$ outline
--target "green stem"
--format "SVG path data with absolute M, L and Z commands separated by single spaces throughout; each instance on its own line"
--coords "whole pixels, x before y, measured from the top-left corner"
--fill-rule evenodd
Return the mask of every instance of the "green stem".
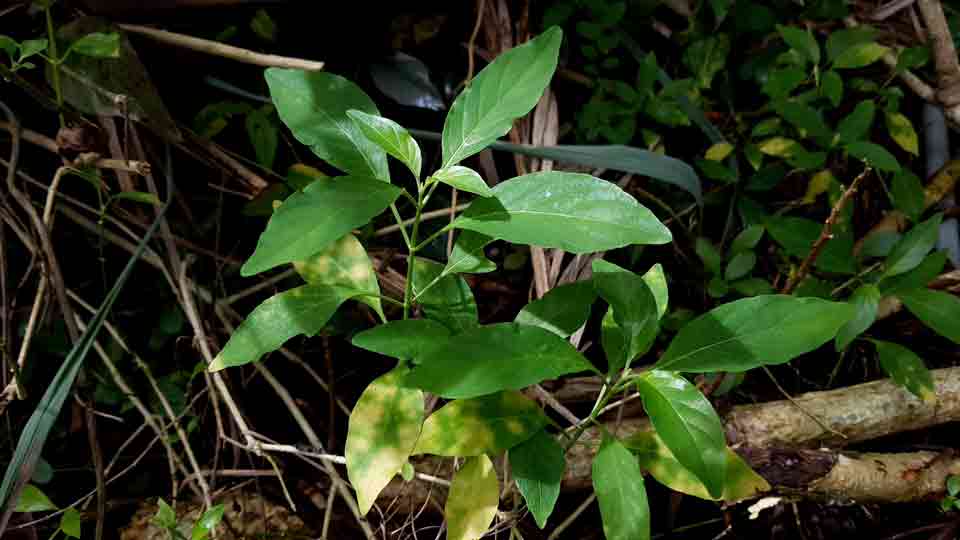
M 413 247 L 407 232 L 402 218 L 400 215 L 395 203 L 391 203 L 390 208 L 393 215 L 396 221 L 400 231 L 402 235 L 406 246 L 409 251 Z M 405 189 L 403 193 L 406 193 Z
M 433 233 L 421 242 L 416 246 L 416 250 L 419 251 L 435 239 L 440 236 L 449 231 L 449 227 L 444 227 Z
M 51 60 L 50 60 L 52 75 L 52 81 L 57 102 L 59 119 L 61 127 L 65 127 L 65 119 L 63 113 L 63 100 L 59 69 L 59 63 L 56 44 L 56 36 L 54 30 L 51 10 L 49 4 L 45 9 L 45 14 L 48 37 L 48 52 Z
M 425 201 L 422 187 L 418 192 L 415 217 L 412 226 L 412 230 L 410 236 L 410 247 L 408 251 L 406 281 L 403 306 L 403 319 L 408 319 L 410 315 L 413 293 L 413 273 L 415 256 L 419 246 L 414 245 L 416 242 L 423 209 Z

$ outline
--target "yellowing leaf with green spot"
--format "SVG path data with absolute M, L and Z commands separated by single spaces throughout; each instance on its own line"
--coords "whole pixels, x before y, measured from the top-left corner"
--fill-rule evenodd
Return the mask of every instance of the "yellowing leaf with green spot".
M 776 157 L 789 158 L 800 153 L 804 150 L 801 144 L 792 139 L 777 136 L 765 140 L 758 145 L 759 150 L 764 154 Z
M 485 454 L 468 459 L 453 478 L 444 511 L 448 531 L 447 540 L 476 540 L 483 536 L 492 523 L 497 512 L 499 493 L 498 479 L 492 462 Z
M 417 441 L 424 415 L 424 397 L 421 391 L 400 386 L 404 370 L 398 368 L 374 380 L 364 391 L 354 407 L 349 420 L 345 454 L 348 477 L 357 493 L 358 504 L 361 514 L 366 514 L 372 506 L 380 492 L 394 476 L 402 471 Z
M 487 453 L 494 454 L 512 447 L 532 437 L 546 425 L 548 420 L 537 404 L 517 391 L 507 391 L 480 397 L 452 401 L 431 415 L 424 423 L 422 431 L 413 454 L 432 454 L 444 456 L 473 456 Z
M 705 157 L 707 160 L 714 161 L 721 161 L 730 155 L 734 148 L 732 144 L 724 141 L 713 144 L 706 152 Z
M 919 149 L 918 136 L 910 120 L 904 114 L 897 112 L 886 114 L 886 123 L 888 131 L 892 139 L 902 148 L 906 151 L 914 155 L 919 155 Z
M 835 181 L 835 177 L 831 171 L 827 169 L 814 174 L 809 181 L 806 192 L 802 200 L 802 204 L 813 204 L 819 196 L 827 191 L 832 183 Z
M 755 472 L 732 450 L 726 448 L 726 472 L 723 492 L 720 497 L 712 497 L 699 479 L 691 472 L 683 467 L 655 432 L 638 432 L 622 442 L 637 455 L 641 469 L 648 471 L 656 480 L 673 490 L 707 500 L 722 500 L 730 502 L 742 500 L 770 490 L 771 486 Z
M 294 268 L 307 283 L 344 287 L 370 293 L 371 296 L 357 298 L 358 300 L 368 305 L 383 317 L 378 280 L 371 261 L 363 246 L 354 235 L 348 233 L 319 252 L 304 260 L 293 262 Z

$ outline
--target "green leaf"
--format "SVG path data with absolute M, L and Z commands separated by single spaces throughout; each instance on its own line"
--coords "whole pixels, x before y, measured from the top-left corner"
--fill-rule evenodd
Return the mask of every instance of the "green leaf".
M 722 265 L 722 256 L 709 239 L 702 237 L 698 237 L 695 242 L 695 251 L 700 258 L 708 272 L 715 275 L 720 274 Z
M 6 35 L 0 34 L 0 49 L 5 51 L 12 62 L 16 61 L 16 54 L 20 47 L 19 43 L 15 40 Z
M 585 324 L 590 314 L 590 308 L 597 296 L 593 284 L 589 281 L 580 281 L 555 287 L 549 291 L 541 298 L 533 301 L 526 305 L 518 314 L 515 319 L 515 323 L 540 327 L 564 338 L 569 337 Z
M 874 42 L 862 43 L 851 46 L 837 56 L 833 63 L 833 69 L 855 69 L 865 67 L 873 63 L 878 60 L 890 50 L 886 47 Z
M 552 160 L 594 168 L 602 168 L 621 171 L 649 177 L 677 186 L 694 196 L 698 203 L 702 205 L 702 190 L 700 181 L 693 169 L 683 161 L 653 152 L 629 146 L 617 145 L 562 145 L 541 147 L 514 144 L 501 141 L 491 144 L 491 148 L 529 156 Z
M 592 464 L 592 480 L 601 513 L 604 535 L 607 540 L 650 540 L 650 512 L 643 477 L 636 459 L 630 451 L 614 438 L 606 436 Z
M 765 231 L 764 225 L 753 225 L 746 228 L 735 237 L 731 243 L 729 251 L 733 254 L 738 254 L 747 251 L 753 250 L 759 242 Z
M 827 39 L 826 45 L 827 59 L 831 62 L 835 61 L 839 56 L 854 46 L 871 43 L 875 40 L 877 34 L 876 30 L 868 26 L 861 26 L 849 29 L 842 29 L 831 32 Z
M 275 41 L 277 31 L 276 24 L 267 12 L 267 11 L 261 8 L 256 11 L 250 22 L 250 28 L 257 36 L 266 41 Z
M 199 520 L 195 523 L 191 533 L 191 540 L 203 540 L 210 537 L 223 518 L 225 510 L 225 506 L 221 503 L 210 508 L 203 513 Z
M 828 99 L 833 107 L 839 106 L 843 97 L 843 79 L 837 72 L 830 70 L 825 72 L 821 75 L 820 88 L 821 94 Z
M 923 289 L 899 292 L 898 296 L 911 313 L 936 332 L 956 343 L 960 344 L 960 299 L 946 292 Z
M 802 259 L 808 255 L 813 244 L 822 231 L 822 224 L 808 219 L 795 217 L 770 218 L 766 223 L 766 228 L 772 238 L 783 247 L 788 255 Z M 853 274 L 855 270 L 852 253 L 854 242 L 852 234 L 846 231 L 839 231 L 835 230 L 832 239 L 828 240 L 814 264 L 816 268 L 829 272 L 845 274 Z
M 895 73 L 899 75 L 910 69 L 921 67 L 927 63 L 930 59 L 930 47 L 924 46 L 909 47 L 904 49 L 899 52 L 895 69 Z
M 40 489 L 31 484 L 27 484 L 23 488 L 14 510 L 16 512 L 42 512 L 52 510 L 57 510 L 58 508 Z
M 309 284 L 335 286 L 364 292 L 370 295 L 357 298 L 362 302 L 368 305 L 384 318 L 381 304 L 379 283 L 370 258 L 362 245 L 353 234 L 348 233 L 319 252 L 302 261 L 294 261 L 293 266 L 301 277 Z
M 929 370 L 919 356 L 909 349 L 898 344 L 879 340 L 871 340 L 877 348 L 881 367 L 891 378 L 897 384 L 905 388 L 923 401 L 929 404 L 935 403 L 937 399 L 933 378 Z
M 668 288 L 665 274 L 661 265 L 657 263 L 648 270 L 642 277 L 645 283 L 653 294 L 657 308 L 658 318 L 662 319 L 668 308 L 669 301 Z
M 440 323 L 427 319 L 407 319 L 391 321 L 358 333 L 353 336 L 351 343 L 357 347 L 402 360 L 411 359 L 417 361 L 424 351 L 445 341 L 451 336 L 450 330 Z
M 797 28 L 784 26 L 778 24 L 777 29 L 784 40 L 791 48 L 801 53 L 806 60 L 815 65 L 819 64 L 820 58 L 820 49 L 814 36 L 808 31 Z
M 401 189 L 373 178 L 357 176 L 343 176 L 334 178 L 317 180 L 303 190 L 293 194 L 274 212 L 260 237 L 255 252 L 241 267 L 241 275 L 250 276 L 283 264 L 306 259 L 356 228 L 364 225 L 391 204 L 401 194 Z
M 772 294 L 774 291 L 770 283 L 761 278 L 749 278 L 747 279 L 742 279 L 730 284 L 733 289 L 744 296 L 756 296 L 768 294 Z
M 502 54 L 478 74 L 455 100 L 449 111 L 444 124 L 442 142 L 443 168 L 454 165 L 482 150 L 511 129 L 513 120 L 527 114 L 537 103 L 551 79 L 556 68 L 562 33 L 559 28 L 553 27 L 534 39 Z
M 506 390 L 518 390 L 541 381 L 567 374 L 595 370 L 566 340 L 542 328 L 511 323 L 500 323 L 470 329 L 454 336 L 448 341 L 426 352 L 405 381 L 409 384 L 448 398 L 469 398 Z
M 325 285 L 312 285 L 308 284 L 279 293 L 266 300 L 256 307 L 234 332 L 227 343 L 210 364 L 208 370 L 215 371 L 258 361 L 262 355 L 275 350 L 290 338 L 300 334 L 310 337 L 320 332 L 342 302 L 365 292 L 354 289 Z
M 167 530 L 174 529 L 177 527 L 177 518 L 173 509 L 160 497 L 157 502 L 158 508 L 157 512 L 151 521 L 160 527 Z
M 793 125 L 804 132 L 806 137 L 829 137 L 832 131 L 827 125 L 819 111 L 805 104 L 791 101 L 782 103 L 776 107 L 777 112 L 785 119 Z
M 31 481 L 43 485 L 47 484 L 54 478 L 54 471 L 50 463 L 41 457 L 40 457 L 37 462 L 36 466 L 31 477 Z
M 879 285 L 880 290 L 883 295 L 895 295 L 901 292 L 926 288 L 928 284 L 940 275 L 948 257 L 945 251 L 936 250 L 927 255 L 921 263 L 914 269 L 899 275 L 882 279 Z
M 357 492 L 358 506 L 361 514 L 367 514 L 380 492 L 405 465 L 417 442 L 424 416 L 424 394 L 418 390 L 407 388 L 401 383 L 405 373 L 404 368 L 397 368 L 374 380 L 363 392 L 350 414 L 345 451 L 346 464 L 349 481 Z
M 683 372 L 744 371 L 763 365 L 780 364 L 817 348 L 834 337 L 839 329 L 855 316 L 855 309 L 850 305 L 813 298 L 799 298 L 783 295 L 764 295 L 739 300 L 722 305 L 690 322 L 680 330 L 656 364 L 657 369 Z
M 472 230 L 510 242 L 559 248 L 572 253 L 583 253 L 606 250 L 633 244 L 663 244 L 672 241 L 671 233 L 650 211 L 614 184 L 585 174 L 561 172 L 540 172 L 517 177 L 499 184 L 493 189 L 494 197 L 475 200 L 450 226 Z
M 731 47 L 729 35 L 723 33 L 719 33 L 691 43 L 684 52 L 683 61 L 693 74 L 697 87 L 703 89 L 711 88 L 712 81 L 718 72 L 724 68 Z
M 611 375 L 630 364 L 635 358 L 646 353 L 652 344 L 659 329 L 659 312 L 656 300 L 642 277 L 605 260 L 597 259 L 592 262 L 593 281 L 599 294 L 610 306 L 613 318 L 619 331 L 612 333 L 605 333 L 603 341 Z
M 486 258 L 484 248 L 495 239 L 491 237 L 469 230 L 463 230 L 458 235 L 446 265 L 442 272 L 444 276 L 455 273 L 485 273 L 494 271 L 497 267 L 495 263 Z
M 875 106 L 873 101 L 863 101 L 858 104 L 854 110 L 841 121 L 837 128 L 837 132 L 839 139 L 842 143 L 853 143 L 863 140 L 868 135 L 874 119 L 875 113 Z
M 892 178 L 890 190 L 893 204 L 896 209 L 904 213 L 911 221 L 916 222 L 919 220 L 924 210 L 924 188 L 918 176 L 908 169 L 903 169 Z
M 450 402 L 428 417 L 412 454 L 431 454 L 443 456 L 465 457 L 486 454 L 494 455 L 527 440 L 543 428 L 549 421 L 536 403 L 519 392 L 509 391 L 468 399 L 459 399 Z
M 413 282 L 412 287 L 415 301 L 421 306 L 426 317 L 440 322 L 456 333 L 476 326 L 478 319 L 477 306 L 471 290 L 466 282 L 461 276 L 453 274 L 443 275 L 443 267 L 438 263 L 427 259 L 415 258 L 414 263 Z
M 476 171 L 465 166 L 454 165 L 435 172 L 432 176 L 435 180 L 444 183 L 460 190 L 476 194 L 485 197 L 489 197 L 493 196 L 493 191 Z
M 82 520 L 80 512 L 72 507 L 65 510 L 60 520 L 59 529 L 68 537 L 80 539 L 81 537 L 81 530 Z
M 917 267 L 936 244 L 943 215 L 942 213 L 938 213 L 927 220 L 916 225 L 909 230 L 892 249 L 884 264 L 885 268 L 883 277 L 895 276 L 911 270 Z
M 162 203 L 157 196 L 151 193 L 136 191 L 121 191 L 112 196 L 113 199 L 117 199 L 128 200 L 148 205 L 161 206 Z
M 724 279 L 728 281 L 734 281 L 744 277 L 750 274 L 755 266 L 757 261 L 756 253 L 750 251 L 745 251 L 735 255 L 727 264 L 724 274 Z
M 20 45 L 20 56 L 17 63 L 21 63 L 28 58 L 45 51 L 48 47 L 48 40 L 44 38 L 45 39 L 32 39 L 23 41 Z
M 369 114 L 360 110 L 351 109 L 345 113 L 365 137 L 385 151 L 389 155 L 401 161 L 411 172 L 415 179 L 420 179 L 422 160 L 421 151 L 418 145 L 405 128 L 393 121 L 374 114 Z
M 837 352 L 844 350 L 855 339 L 872 325 L 876 319 L 881 297 L 880 290 L 874 284 L 863 284 L 855 291 L 847 301 L 857 310 L 855 316 L 840 329 L 836 337 L 835 343 Z
M 918 136 L 910 120 L 904 115 L 898 112 L 886 113 L 886 123 L 888 131 L 891 137 L 902 149 L 915 156 L 919 156 L 919 147 Z
M 96 32 L 88 34 L 73 42 L 70 46 L 69 50 L 85 56 L 100 58 L 119 58 L 120 54 L 120 37 L 118 33 L 104 33 Z
M 946 487 L 947 491 L 950 496 L 957 496 L 960 492 L 960 476 L 954 475 L 950 475 L 947 479 L 946 483 Z
M 722 496 L 726 475 L 726 445 L 723 427 L 717 414 L 710 403 L 699 390 L 685 379 L 675 374 L 659 370 L 650 370 L 637 379 L 637 387 L 642 397 L 645 409 L 658 434 L 681 464 L 696 475 L 707 488 L 708 492 L 715 497 Z
M 448 530 L 447 540 L 477 540 L 484 535 L 496 516 L 499 499 L 499 489 L 497 476 L 493 464 L 486 455 L 480 455 L 466 460 L 463 466 L 454 474 L 444 510 Z
M 807 79 L 808 75 L 805 71 L 797 67 L 790 67 L 775 70 L 770 73 L 769 77 L 763 85 L 762 91 L 772 99 L 781 99 L 786 97 L 798 87 Z
M 247 115 L 245 121 L 245 128 L 249 139 L 254 149 L 257 163 L 268 169 L 272 169 L 275 161 L 279 138 L 277 126 L 272 117 L 272 107 L 268 107 L 266 110 L 262 109 L 253 112 Z
M 561 483 L 565 468 L 565 459 L 563 449 L 554 437 L 542 431 L 508 451 L 511 470 L 517 486 L 537 524 L 540 529 L 544 528 L 559 496 Z
M 353 108 L 374 115 L 380 114 L 373 102 L 357 85 L 342 77 L 325 72 L 280 68 L 268 68 L 265 73 L 272 100 L 282 121 L 288 126 L 295 137 L 321 158 L 348 174 L 375 178 L 389 183 L 389 174 L 386 155 L 382 149 L 367 138 L 345 113 Z
M 625 445 L 637 455 L 640 468 L 650 473 L 657 481 L 673 490 L 703 499 L 733 502 L 752 497 L 760 493 L 768 491 L 772 488 L 763 478 L 756 473 L 732 450 L 725 448 L 726 464 L 726 474 L 722 496 L 718 498 L 711 496 L 702 482 L 679 462 L 657 433 L 650 431 L 639 431 L 623 441 Z

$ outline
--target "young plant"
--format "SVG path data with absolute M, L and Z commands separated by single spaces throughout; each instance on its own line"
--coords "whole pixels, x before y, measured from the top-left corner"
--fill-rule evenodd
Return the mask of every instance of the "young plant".
M 203 540 L 210 538 L 213 532 L 223 519 L 225 507 L 222 503 L 207 509 L 192 526 L 188 523 L 179 523 L 174 510 L 162 499 L 158 499 L 158 509 L 152 520 L 154 524 L 168 532 L 170 540 L 188 540 L 186 530 L 190 531 L 189 540 Z
M 480 538 L 498 513 L 500 487 L 491 458 L 509 451 L 513 480 L 540 528 L 544 527 L 558 497 L 567 452 L 615 399 L 627 392 L 639 392 L 656 431 L 622 440 L 607 433 L 593 463 L 593 479 L 608 539 L 644 539 L 650 536 L 643 470 L 676 490 L 713 500 L 742 498 L 769 487 L 726 446 L 721 421 L 707 399 L 681 373 L 742 372 L 761 365 L 783 363 L 827 343 L 854 315 L 854 308 L 844 303 L 777 295 L 761 295 L 722 305 L 687 324 L 657 360 L 649 355 L 668 304 L 667 278 L 658 264 L 641 276 L 604 260 L 594 261 L 592 279 L 558 287 L 522 309 L 513 322 L 479 324 L 473 292 L 460 274 L 495 271 L 483 248 L 494 240 L 561 249 L 578 255 L 639 244 L 665 244 L 672 240 L 670 231 L 650 211 L 612 183 L 584 174 L 556 171 L 522 175 L 489 188 L 478 173 L 460 163 L 508 132 L 514 119 L 527 114 L 539 100 L 556 67 L 562 32 L 555 28 L 499 57 L 476 76 L 453 103 L 443 127 L 441 168 L 423 175 L 420 147 L 403 127 L 379 115 L 374 103 L 354 84 L 333 74 L 270 68 L 265 75 L 279 116 L 299 140 L 347 175 L 316 180 L 288 197 L 273 214 L 241 273 L 248 276 L 291 263 L 306 283 L 265 300 L 237 329 L 208 369 L 212 371 L 257 361 L 295 335 L 316 335 L 344 301 L 356 299 L 373 309 L 383 323 L 353 336 L 352 345 L 397 359 L 396 367 L 370 383 L 350 415 L 345 454 L 347 469 L 362 514 L 369 511 L 382 489 L 398 473 L 409 479 L 411 455 L 424 454 L 465 458 L 453 477 L 445 510 L 449 539 Z M 352 231 L 388 209 L 399 224 L 407 250 L 406 289 L 401 302 L 381 295 L 370 258 Z M 598 374 L 606 383 L 588 418 L 554 434 L 556 424 L 520 390 L 548 379 L 584 372 Z M 442 184 L 477 195 L 467 209 L 450 224 L 421 239 L 422 211 Z M 586 323 L 593 304 L 601 298 L 608 305 L 600 331 L 607 369 L 595 367 L 566 339 Z M 423 249 L 453 228 L 460 232 L 446 263 L 421 257 Z M 413 193 L 391 183 L 386 156 L 399 160 L 413 177 Z M 413 202 L 413 220 L 407 228 L 394 201 L 401 197 Z M 425 392 L 449 400 L 425 419 Z M 396 303 L 400 318 L 389 321 L 382 302 Z M 630 369 L 640 357 L 656 363 L 643 372 Z

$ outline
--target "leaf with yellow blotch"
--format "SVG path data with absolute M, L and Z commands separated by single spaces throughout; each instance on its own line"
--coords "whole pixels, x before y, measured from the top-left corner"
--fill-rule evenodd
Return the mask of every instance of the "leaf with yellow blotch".
M 485 534 L 497 513 L 499 494 L 499 484 L 493 464 L 485 454 L 468 459 L 460 470 L 454 475 L 444 510 L 448 531 L 447 540 L 476 540 Z
M 886 113 L 886 123 L 888 131 L 892 139 L 902 148 L 906 151 L 916 156 L 919 155 L 919 149 L 918 136 L 910 120 L 903 114 L 898 112 Z
M 449 403 L 430 416 L 423 425 L 423 429 L 413 454 L 432 454 L 444 456 L 473 456 L 485 453 L 496 453 L 510 448 L 532 437 L 546 425 L 548 420 L 536 403 L 517 391 L 507 391 L 475 398 L 456 400 Z
M 368 305 L 383 317 L 378 280 L 371 261 L 363 246 L 353 234 L 348 233 L 319 252 L 304 260 L 293 262 L 294 268 L 307 283 L 344 287 L 370 293 L 371 296 L 359 297 L 358 300 Z
M 770 485 L 747 465 L 737 454 L 728 448 L 726 450 L 727 461 L 723 493 L 720 497 L 712 497 L 699 479 L 691 472 L 680 464 L 670 450 L 655 432 L 638 432 L 622 442 L 637 455 L 641 469 L 648 471 L 656 480 L 673 490 L 707 500 L 739 501 L 770 490 Z
M 802 204 L 813 204 L 818 196 L 826 192 L 835 180 L 835 175 L 828 169 L 819 172 L 813 175 L 808 183 L 806 192 L 802 200 Z
M 418 439 L 424 415 L 424 397 L 422 391 L 401 386 L 401 380 L 405 372 L 405 368 L 398 368 L 373 381 L 363 392 L 350 415 L 345 451 L 346 465 L 349 479 L 357 493 L 358 504 L 361 514 L 366 514 L 372 506 L 380 492 L 394 476 L 402 471 Z

